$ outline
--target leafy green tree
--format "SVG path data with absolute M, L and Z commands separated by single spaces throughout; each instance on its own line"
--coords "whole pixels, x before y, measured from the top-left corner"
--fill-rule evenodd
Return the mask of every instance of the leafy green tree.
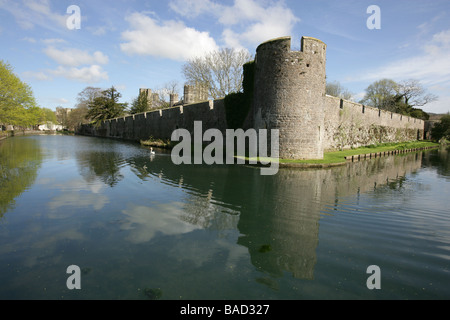
M 397 83 L 390 79 L 382 79 L 371 84 L 366 90 L 366 94 L 361 103 L 366 104 L 373 107 L 381 109 L 395 112 L 396 104 L 399 99 L 396 94 Z
M 43 109 L 36 106 L 34 106 L 27 109 L 23 110 L 23 114 L 20 118 L 17 124 L 21 127 L 24 128 L 31 128 L 36 125 L 45 123 L 45 117 Z
M 91 120 L 94 124 L 98 124 L 102 121 L 109 119 L 116 118 L 124 115 L 124 111 L 126 107 L 126 104 L 118 102 L 121 95 L 114 87 L 109 88 L 109 89 L 102 91 L 102 95 L 94 98 L 92 102 L 88 106 L 88 111 L 86 117 Z
M 437 99 L 436 95 L 428 94 L 419 81 L 412 79 L 404 81 L 398 83 L 390 79 L 382 79 L 371 84 L 366 90 L 366 94 L 364 98 L 360 103 L 366 104 L 377 108 L 410 116 L 425 120 L 429 120 L 429 115 L 424 111 L 418 107 L 424 106 L 424 105 Z
M 56 115 L 54 111 L 48 108 L 41 108 L 40 116 L 39 119 L 39 123 L 43 123 L 50 122 L 55 124 L 57 123 L 57 119 Z
M 147 94 L 144 92 L 140 92 L 138 97 L 135 98 L 132 102 L 131 109 L 130 107 L 130 112 L 131 114 L 135 114 L 145 112 L 149 110 L 149 103 Z
M 443 138 L 447 140 L 450 140 L 450 114 L 445 114 L 447 115 L 442 116 L 440 122 L 436 123 L 432 129 L 432 139 L 438 141 Z
M 36 110 L 33 110 L 37 105 L 31 89 L 27 84 L 23 82 L 14 74 L 13 69 L 9 64 L 0 60 L 0 124 L 8 124 L 22 126 L 30 125 L 35 120 Z

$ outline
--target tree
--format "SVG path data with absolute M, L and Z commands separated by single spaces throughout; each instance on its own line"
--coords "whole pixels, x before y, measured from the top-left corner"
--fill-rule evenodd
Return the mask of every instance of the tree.
M 353 94 L 345 88 L 341 86 L 341 84 L 337 81 L 333 81 L 335 82 L 327 83 L 326 86 L 326 94 L 343 99 L 347 100 L 351 100 Z
M 57 119 L 56 115 L 54 111 L 48 108 L 41 108 L 41 114 L 39 119 L 39 123 L 45 123 L 50 122 L 55 124 L 57 123 Z
M 410 108 L 407 114 L 408 114 L 412 117 L 419 119 L 425 120 L 429 120 L 430 116 L 428 113 L 421 109 L 417 108 Z
M 81 106 L 82 105 L 86 106 L 93 102 L 95 98 L 100 97 L 103 95 L 103 91 L 105 91 L 100 88 L 96 87 L 90 87 L 90 86 L 83 89 L 79 94 L 78 92 L 77 100 L 78 102 L 77 107 Z
M 101 88 L 93 87 L 88 86 L 78 93 L 77 99 L 77 103 L 75 107 L 71 112 L 67 114 L 66 127 L 70 130 L 75 131 L 79 125 L 89 123 L 91 120 L 86 118 L 88 113 L 88 106 L 93 103 L 95 98 L 101 97 L 103 91 Z
M 63 126 L 63 127 L 67 127 L 68 125 L 68 120 L 69 114 L 71 110 L 58 106 L 60 107 L 56 107 L 55 116 L 56 114 L 56 119 L 57 123 Z
M 133 100 L 131 105 L 130 112 L 131 114 L 135 114 L 145 112 L 149 110 L 149 104 L 148 97 L 146 93 L 147 92 L 140 92 L 138 97 L 137 97 Z
M 158 100 L 157 102 L 153 101 L 153 105 L 152 108 L 168 108 L 170 105 L 170 95 L 175 94 L 179 94 L 179 83 L 175 80 L 174 80 L 165 84 L 163 88 L 155 91 L 158 95 Z
M 228 94 L 234 92 L 240 92 L 242 89 L 243 74 L 242 69 L 244 64 L 252 59 L 251 55 L 246 50 L 238 50 L 226 48 L 210 52 L 210 53 L 203 57 L 199 57 L 189 60 L 183 67 L 182 71 L 188 83 L 194 85 L 203 85 L 208 87 L 210 97 L 214 99 L 224 97 Z
M 27 128 L 31 128 L 36 125 L 41 124 L 45 122 L 45 117 L 43 109 L 42 109 L 37 106 L 32 106 L 30 107 L 25 109 L 25 108 L 20 111 L 21 112 L 20 119 L 19 117 L 15 124 L 23 129 Z
M 433 139 L 438 141 L 443 138 L 447 140 L 450 140 L 450 114 L 445 114 L 447 115 L 442 116 L 440 122 L 436 123 L 432 129 L 432 137 Z
M 383 79 L 373 83 L 366 90 L 366 94 L 361 103 L 385 110 L 411 116 L 425 120 L 429 119 L 429 115 L 424 111 L 418 107 L 424 106 L 424 105 L 437 99 L 436 95 L 428 94 L 419 81 L 411 79 L 397 83 L 390 79 Z
M 92 102 L 88 106 L 88 111 L 86 117 L 92 121 L 93 123 L 98 124 L 102 121 L 123 116 L 126 104 L 120 103 L 118 101 L 121 95 L 114 87 L 109 88 L 109 89 L 102 91 L 102 95 L 94 98 Z
M 81 124 L 85 124 L 90 122 L 86 118 L 88 110 L 87 106 L 79 106 L 75 108 L 67 115 L 67 118 L 65 126 L 66 126 L 68 130 L 75 131 Z
M 433 101 L 437 100 L 437 96 L 432 94 L 428 94 L 418 80 L 410 79 L 401 82 L 397 84 L 396 88 L 396 92 L 397 96 L 402 98 L 404 103 L 413 107 L 421 107 Z
M 70 130 L 74 131 L 82 124 L 87 124 L 91 120 L 86 118 L 89 110 L 88 106 L 93 103 L 95 98 L 101 97 L 103 95 L 103 91 L 101 88 L 88 86 L 78 93 L 77 98 L 77 103 L 74 108 L 68 114 L 66 111 L 67 117 L 65 126 Z
M 396 108 L 396 104 L 398 101 L 396 94 L 397 86 L 396 82 L 390 79 L 382 79 L 371 84 L 366 90 L 366 94 L 361 103 L 377 108 L 394 112 Z
M 26 126 L 35 119 L 34 116 L 36 112 L 33 108 L 38 108 L 32 90 L 27 84 L 23 82 L 14 74 L 13 69 L 9 64 L 0 60 L 0 124 L 9 124 L 13 125 Z

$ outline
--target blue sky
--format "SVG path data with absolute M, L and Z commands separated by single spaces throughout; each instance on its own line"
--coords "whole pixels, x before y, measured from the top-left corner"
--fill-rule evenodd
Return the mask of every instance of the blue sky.
M 439 100 L 423 107 L 427 112 L 442 113 L 450 112 L 450 0 L 421 1 L 411 0 L 370 1 L 360 0 L 179 0 L 127 0 L 68 0 L 0 0 L 0 59 L 10 63 L 19 77 L 31 86 L 40 106 L 54 109 L 58 106 L 74 108 L 78 93 L 88 86 L 107 88 L 114 86 L 122 93 L 121 102 L 131 102 L 138 94 L 140 88 L 162 89 L 169 82 L 178 81 L 181 95 L 185 80 L 182 74 L 182 66 L 189 58 L 223 47 L 246 49 L 253 55 L 259 43 L 280 36 L 292 36 L 292 49 L 299 49 L 301 36 L 316 37 L 327 44 L 327 77 L 329 81 L 338 81 L 355 95 L 356 100 L 362 98 L 365 88 L 375 81 L 385 78 L 396 80 L 418 79 L 429 92 L 439 96 Z M 369 29 L 366 23 L 371 14 L 366 11 L 370 5 L 378 5 L 381 13 L 381 29 Z M 80 29 L 69 29 L 66 22 L 72 15 L 66 11 L 70 5 L 79 6 L 81 14 Z

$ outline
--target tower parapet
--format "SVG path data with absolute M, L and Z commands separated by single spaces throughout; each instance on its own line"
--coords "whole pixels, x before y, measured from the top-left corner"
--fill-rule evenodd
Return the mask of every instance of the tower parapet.
M 301 51 L 291 51 L 291 37 L 282 37 L 262 43 L 256 50 L 254 92 L 253 100 L 254 124 L 255 129 L 279 129 L 280 137 L 279 143 L 280 159 L 323 159 L 323 154 L 324 108 L 323 103 L 326 85 L 326 45 L 320 40 L 304 36 L 301 41 Z
M 208 100 L 208 88 L 204 85 L 196 83 L 195 85 L 185 85 L 184 88 L 184 104 L 189 104 Z
M 147 96 L 147 103 L 149 108 L 151 108 L 153 106 L 154 94 L 153 94 L 151 89 L 145 88 L 140 88 L 139 91 L 140 96 L 142 94 Z
M 171 107 L 175 106 L 175 104 L 179 103 L 179 98 L 178 94 L 172 93 L 169 95 L 170 103 L 169 101 L 169 106 Z

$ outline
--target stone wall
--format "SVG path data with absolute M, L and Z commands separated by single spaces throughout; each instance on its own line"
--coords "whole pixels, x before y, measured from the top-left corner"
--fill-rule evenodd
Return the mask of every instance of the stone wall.
M 424 139 L 424 121 L 422 120 L 366 106 L 356 103 L 329 96 L 324 97 L 325 118 L 324 123 L 325 127 L 323 145 L 324 150 L 332 150 L 347 149 L 353 147 L 357 147 L 379 143 L 411 141 Z
M 278 129 L 280 134 L 279 153 L 281 159 L 322 159 L 324 151 L 350 148 L 378 143 L 410 141 L 424 138 L 425 121 L 377 109 L 325 95 L 326 79 L 326 45 L 320 40 L 308 37 L 301 38 L 301 51 L 291 51 L 291 37 L 283 37 L 264 42 L 256 50 L 254 77 L 253 102 L 245 128 L 268 129 Z M 225 133 L 227 123 L 224 99 L 186 104 L 192 100 L 205 99 L 207 91 L 186 85 L 184 95 L 184 105 L 105 121 L 97 128 L 87 125 L 82 127 L 79 133 L 89 135 L 117 138 L 137 141 L 151 138 L 170 139 L 173 131 L 183 127 L 193 133 L 194 121 L 202 121 L 203 131 L 212 128 L 218 129 Z
M 194 126 L 194 121 L 202 121 L 203 129 L 216 128 L 224 132 L 227 128 L 224 102 L 223 98 L 218 100 L 210 101 L 147 112 L 104 121 L 97 127 L 90 125 L 83 125 L 78 132 L 79 134 L 122 139 L 135 141 L 146 140 L 151 137 L 157 139 L 170 139 L 173 131 L 179 128 L 183 128 L 188 130 L 193 134 Z

